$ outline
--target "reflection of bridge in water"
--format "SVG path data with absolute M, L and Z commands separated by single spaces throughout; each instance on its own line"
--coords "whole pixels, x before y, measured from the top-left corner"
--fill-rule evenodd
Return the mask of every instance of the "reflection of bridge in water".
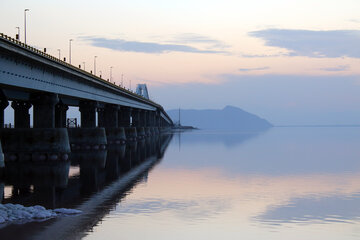
M 30 235 L 37 239 L 51 239 L 55 237 L 61 239 L 77 239 L 83 236 L 84 232 L 88 231 L 106 216 L 133 187 L 140 181 L 146 179 L 151 168 L 161 160 L 166 149 L 172 138 L 172 134 L 161 134 L 138 141 L 131 142 L 121 145 L 109 145 L 107 150 L 81 150 L 73 151 L 70 156 L 71 161 L 41 162 L 37 163 L 19 162 L 13 162 L 6 165 L 4 178 L 6 193 L 2 203 L 17 203 L 27 206 L 42 205 L 48 208 L 74 208 L 84 211 L 79 215 L 53 219 L 40 223 L 29 223 L 22 225 L 9 225 L 0 229 L 0 236 L 11 236 L 15 239 L 28 239 Z M 69 169 L 78 169 L 79 173 L 69 177 Z M 0 183 L 1 193 L 4 197 L 4 184 Z M 20 227 L 24 229 L 19 231 Z

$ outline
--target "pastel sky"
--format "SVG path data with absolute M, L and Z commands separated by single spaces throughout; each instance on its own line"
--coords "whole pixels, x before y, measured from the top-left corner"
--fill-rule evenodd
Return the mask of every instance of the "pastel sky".
M 72 63 L 93 70 L 95 56 L 97 56 L 97 73 L 102 73 L 103 78 L 109 78 L 111 65 L 113 68 L 113 80 L 120 84 L 122 80 L 125 87 L 134 89 L 137 83 L 146 83 L 152 99 L 163 105 L 165 109 L 180 108 L 222 108 L 227 105 L 233 105 L 266 118 L 275 125 L 292 124 L 360 124 L 360 0 L 305 0 L 299 1 L 269 0 L 238 1 L 234 0 L 190 0 L 173 1 L 157 0 L 147 1 L 143 0 L 123 1 L 116 0 L 88 1 L 2 0 L 0 4 L 0 32 L 14 37 L 17 32 L 16 27 L 20 27 L 20 39 L 24 38 L 24 9 L 29 8 L 27 15 L 27 42 L 40 49 L 47 48 L 48 53 L 58 57 L 60 48 L 61 58 L 69 56 L 69 39 L 73 39 L 72 46 Z

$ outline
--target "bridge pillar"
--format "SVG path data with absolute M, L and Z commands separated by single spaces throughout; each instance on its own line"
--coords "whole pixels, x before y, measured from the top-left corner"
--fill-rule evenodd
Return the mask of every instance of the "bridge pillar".
M 132 109 L 128 107 L 121 107 L 119 111 L 118 112 L 118 127 L 130 127 L 130 119 L 132 111 Z
M 81 101 L 79 105 L 79 110 L 81 113 L 81 127 L 84 128 L 95 128 L 96 126 L 96 112 L 98 105 L 98 103 L 94 101 Z
M 105 127 L 108 128 L 117 128 L 118 126 L 118 112 L 120 108 L 118 105 L 110 104 L 106 104 L 105 107 Z
M 0 128 L 4 128 L 4 112 L 5 108 L 9 105 L 8 101 L 5 99 L 0 99 Z
M 60 101 L 59 103 L 55 105 L 55 127 L 58 128 L 66 128 L 67 112 L 67 111 L 69 108 L 68 106 L 64 104 Z
M 142 127 L 146 127 L 147 125 L 147 110 L 139 110 L 140 116 L 139 123 L 140 121 L 140 126 Z
M 97 108 L 98 118 L 98 126 L 101 127 L 105 127 L 105 109 L 103 108 Z
M 55 128 L 55 106 L 59 101 L 58 95 L 56 94 L 47 94 L 37 93 L 31 95 L 31 101 L 33 104 L 34 109 L 33 110 L 33 120 L 34 128 Z
M 31 103 L 24 101 L 22 101 L 16 100 L 12 102 L 11 106 L 14 110 L 14 124 L 16 128 L 30 128 L 30 117 L 29 110 L 31 107 Z
M 132 126 L 135 127 L 139 127 L 140 125 L 140 110 L 138 109 L 133 109 L 132 114 Z
M 146 125 L 147 127 L 151 127 L 152 125 L 151 116 L 152 118 L 152 111 L 145 111 L 146 113 L 145 117 L 146 121 Z
M 0 128 L 4 128 L 4 111 L 5 109 L 9 104 L 6 96 L 0 88 Z

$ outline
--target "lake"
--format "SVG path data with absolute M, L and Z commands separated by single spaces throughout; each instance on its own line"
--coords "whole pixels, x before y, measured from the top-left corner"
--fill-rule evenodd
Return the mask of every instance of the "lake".
M 82 210 L 81 214 L 73 216 L 62 216 L 45 221 L 9 224 L 0 228 L 0 236 L 16 239 L 45 239 L 49 238 L 88 239 L 239 239 L 360 239 L 360 128 L 352 127 L 276 127 L 260 133 L 246 132 L 195 131 L 169 134 L 131 146 L 108 150 L 105 156 L 95 156 L 83 153 L 73 156 L 71 166 L 51 166 L 51 180 L 34 177 L 34 173 L 27 179 L 21 180 L 19 176 L 8 179 L 3 185 L 4 198 L 3 203 L 18 203 L 28 206 L 39 204 L 49 208 L 67 207 Z

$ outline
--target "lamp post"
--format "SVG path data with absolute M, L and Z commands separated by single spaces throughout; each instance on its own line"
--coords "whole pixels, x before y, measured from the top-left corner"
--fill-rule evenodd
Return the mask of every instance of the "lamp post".
M 61 58 L 61 49 L 57 49 L 59 57 L 60 60 Z
M 111 66 L 110 69 L 110 82 L 112 82 L 112 70 L 113 66 Z
M 16 28 L 18 31 L 16 38 L 16 40 L 20 40 L 20 27 L 16 27 Z
M 25 9 L 24 12 L 24 39 L 25 45 L 27 41 L 26 36 L 26 12 L 30 10 L 29 9 Z
M 100 72 L 100 75 L 99 75 L 101 79 L 102 75 L 102 71 L 98 71 Z
M 85 62 L 83 62 L 84 70 L 85 72 Z
M 96 75 L 96 60 L 97 56 L 94 56 L 94 75 Z
M 123 73 L 121 76 L 121 87 L 123 87 Z
M 70 39 L 69 42 L 69 62 L 71 65 L 71 43 L 73 40 L 74 39 Z

